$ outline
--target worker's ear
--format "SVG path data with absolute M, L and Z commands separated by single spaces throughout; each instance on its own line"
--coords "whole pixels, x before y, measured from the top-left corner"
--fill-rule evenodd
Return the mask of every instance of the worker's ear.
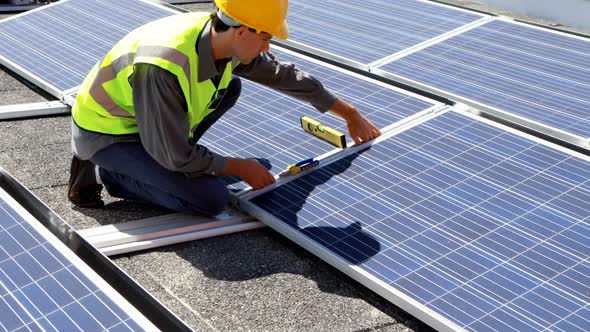
M 242 26 L 234 28 L 235 32 L 235 35 L 236 39 L 242 39 L 244 38 L 246 33 L 248 29 L 248 28 L 244 26 Z

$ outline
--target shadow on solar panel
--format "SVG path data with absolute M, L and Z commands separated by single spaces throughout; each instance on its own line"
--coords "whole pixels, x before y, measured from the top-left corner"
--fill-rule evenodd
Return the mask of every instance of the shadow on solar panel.
M 272 165 L 271 172 L 275 175 L 284 170 L 290 165 L 304 159 L 321 156 L 335 149 L 333 145 L 310 134 L 302 129 L 300 120 L 301 116 L 310 116 L 327 126 L 348 134 L 345 121 L 329 112 L 322 114 L 310 105 L 258 84 L 244 79 L 242 83 L 242 93 L 236 105 L 207 131 L 198 142 L 219 154 L 247 158 L 261 158 L 269 160 L 267 165 Z M 281 61 L 294 63 L 304 71 L 310 73 L 324 84 L 329 89 L 354 105 L 377 126 L 382 129 L 396 124 L 409 118 L 430 112 L 441 105 L 431 100 L 408 93 L 382 83 L 277 47 L 273 49 L 273 53 Z M 226 180 L 231 188 L 244 189 L 245 183 L 237 183 L 234 177 Z
M 335 181 L 339 183 L 346 182 L 348 171 L 358 157 L 371 149 L 369 147 L 361 151 L 320 169 L 304 177 L 298 179 L 296 186 L 281 187 L 269 193 L 266 198 L 269 203 L 265 208 L 281 211 L 277 214 L 286 224 L 328 248 L 337 252 L 349 263 L 355 265 L 361 264 L 381 250 L 380 243 L 371 235 L 363 231 L 363 226 L 370 222 L 371 217 L 364 214 L 348 214 L 344 209 L 348 205 L 344 198 L 340 201 L 342 210 L 338 212 L 323 204 L 324 200 L 335 201 L 318 192 L 325 192 L 332 184 L 327 183 Z M 316 223 L 318 216 L 327 212 L 332 211 L 332 216 Z M 333 225 L 344 225 L 339 227 Z
M 240 203 L 244 209 L 318 256 L 430 325 L 440 330 L 503 331 L 539 331 L 550 325 L 561 331 L 573 331 L 590 300 L 587 283 L 590 233 L 590 158 L 466 113 L 446 110 L 400 132 L 390 132 L 377 139 L 371 148 L 334 161 L 268 192 Z

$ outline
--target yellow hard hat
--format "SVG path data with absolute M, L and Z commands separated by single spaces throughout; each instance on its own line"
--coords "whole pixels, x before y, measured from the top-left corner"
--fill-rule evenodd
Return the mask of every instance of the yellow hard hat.
M 250 28 L 254 29 L 258 32 L 266 32 L 281 39 L 288 39 L 288 26 L 286 21 L 286 17 L 288 8 L 288 0 L 214 0 L 215 4 L 222 13 L 241 24 Z

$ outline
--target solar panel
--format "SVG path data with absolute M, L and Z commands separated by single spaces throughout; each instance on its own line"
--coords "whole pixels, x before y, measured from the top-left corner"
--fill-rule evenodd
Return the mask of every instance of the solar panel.
M 503 331 L 566 331 L 583 330 L 590 326 L 588 311 L 590 297 L 590 159 L 498 126 L 474 116 L 451 111 L 443 113 L 393 136 L 380 138 L 372 146 L 334 162 L 241 204 L 244 209 L 425 322 L 440 330 Z
M 238 103 L 204 134 L 199 143 L 222 155 L 244 157 L 267 158 L 273 166 L 273 173 L 277 174 L 291 164 L 309 157 L 318 156 L 333 150 L 334 146 L 303 131 L 300 125 L 300 117 L 306 115 L 311 117 L 328 126 L 347 134 L 345 120 L 330 114 L 323 115 L 308 104 L 297 100 L 253 82 L 242 80 L 242 92 Z M 377 82 L 295 54 L 277 47 L 273 52 L 279 60 L 295 63 L 302 69 L 312 74 L 339 96 L 357 107 L 380 129 L 421 112 L 427 112 L 440 105 L 430 100 L 416 96 Z
M 7 331 L 106 331 L 135 331 L 156 330 L 154 326 L 56 238 L 4 191 L 0 187 L 0 330 Z
M 151 2 L 138 0 L 119 1 L 115 0 L 65 0 L 48 6 L 0 21 L 0 61 L 6 65 L 34 82 L 59 98 L 64 91 L 79 86 L 92 67 L 109 51 L 111 47 L 129 32 L 146 23 L 176 12 Z
M 290 30 L 289 41 L 299 46 L 303 45 L 366 65 L 395 53 L 451 31 L 484 17 L 479 14 L 426 1 L 414 0 L 391 1 L 385 0 L 367 0 L 363 1 L 343 0 L 316 1 L 312 0 L 290 0 L 288 20 Z
M 382 66 L 379 73 L 392 74 L 436 89 L 435 93 L 443 94 L 495 114 L 509 119 L 587 148 L 590 135 L 590 60 L 590 40 L 521 24 L 497 19 Z

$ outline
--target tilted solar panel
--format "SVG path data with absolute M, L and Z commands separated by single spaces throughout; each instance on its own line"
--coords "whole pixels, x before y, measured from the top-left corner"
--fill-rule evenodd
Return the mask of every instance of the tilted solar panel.
M 269 160 L 273 166 L 273 173 L 277 174 L 291 164 L 303 159 L 318 156 L 333 150 L 334 146 L 307 133 L 300 127 L 300 117 L 307 115 L 330 127 L 335 128 L 348 135 L 345 121 L 332 114 L 323 115 L 310 105 L 258 84 L 242 79 L 242 94 L 237 104 L 207 131 L 199 143 L 220 154 L 230 156 L 265 158 Z M 357 107 L 380 129 L 421 112 L 429 110 L 440 105 L 430 100 L 406 93 L 388 86 L 291 53 L 278 48 L 272 51 L 280 60 L 294 63 L 317 78 L 336 94 Z
M 89 71 L 109 50 L 119 40 L 134 29 L 153 20 L 175 13 L 171 10 L 153 2 L 138 0 L 119 1 L 115 0 L 61 0 L 63 1 L 0 21 L 0 62 L 21 74 L 59 98 L 66 90 L 74 88 L 80 85 Z
M 444 113 L 389 138 L 384 137 L 366 149 L 334 162 L 241 204 L 244 209 L 425 322 L 440 330 L 464 329 L 475 331 L 573 331 L 586 329 L 590 324 L 588 310 L 590 296 L 590 158 L 573 154 L 477 118 L 452 111 Z
M 387 75 L 392 74 L 415 83 L 432 87 L 439 93 L 472 105 L 492 114 L 502 116 L 558 138 L 589 148 L 590 126 L 590 39 L 573 36 L 497 19 L 382 66 L 375 72 Z
M 157 330 L 152 324 L 57 239 L 4 191 L 0 187 L 0 329 L 4 331 L 107 331 L 134 331 Z
M 288 19 L 290 31 L 289 41 L 299 46 L 303 45 L 327 52 L 333 55 L 367 65 L 395 53 L 451 31 L 482 18 L 483 15 L 426 1 L 416 0 L 391 1 L 385 0 L 368 0 L 362 1 L 340 0 L 317 1 L 313 0 L 290 0 Z

